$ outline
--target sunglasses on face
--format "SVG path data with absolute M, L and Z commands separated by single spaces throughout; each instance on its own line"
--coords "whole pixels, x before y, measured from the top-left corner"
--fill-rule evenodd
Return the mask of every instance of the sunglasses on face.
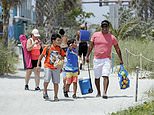
M 103 25 L 100 27 L 104 28 L 105 27 L 109 27 L 107 25 Z

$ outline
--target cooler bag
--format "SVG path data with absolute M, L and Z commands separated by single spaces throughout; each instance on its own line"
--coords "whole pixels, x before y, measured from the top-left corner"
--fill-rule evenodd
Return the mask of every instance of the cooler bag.
M 120 65 L 120 71 L 118 73 L 119 81 L 120 89 L 125 89 L 129 87 L 130 85 L 130 81 L 128 77 L 128 73 L 126 69 L 125 69 L 123 65 Z
M 93 90 L 91 80 L 90 72 L 89 67 L 89 63 L 88 65 L 88 78 L 84 79 L 79 79 L 79 84 L 82 96 L 83 95 L 88 94 L 93 92 Z

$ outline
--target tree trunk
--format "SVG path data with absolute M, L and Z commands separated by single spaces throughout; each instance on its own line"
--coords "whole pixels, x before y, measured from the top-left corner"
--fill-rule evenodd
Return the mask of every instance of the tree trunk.
M 144 12 L 143 16 L 144 14 L 144 19 L 147 23 L 149 13 L 148 12 L 148 6 L 149 8 L 148 4 L 149 6 L 148 0 L 143 1 L 144 3 L 143 2 L 144 6 L 143 8 Z
M 2 37 L 4 45 L 7 46 L 8 46 L 8 32 L 9 18 L 9 10 L 7 9 L 3 9 L 3 37 Z
M 154 19 L 154 6 L 153 8 L 154 4 L 154 1 L 152 0 L 150 0 L 149 11 L 150 9 L 150 18 L 153 19 Z
M 43 12 L 42 14 L 43 10 L 42 12 L 44 6 L 43 6 L 45 2 L 45 1 L 36 0 L 36 27 L 39 28 L 37 27 L 42 26 L 43 22 Z

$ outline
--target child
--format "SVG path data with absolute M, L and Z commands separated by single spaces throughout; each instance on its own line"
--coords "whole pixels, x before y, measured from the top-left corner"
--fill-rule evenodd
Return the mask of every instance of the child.
M 66 53 L 68 46 L 68 44 L 67 46 L 68 39 L 66 35 L 65 34 L 65 33 L 64 29 L 60 29 L 59 32 L 60 36 L 61 34 L 62 40 L 61 47 Z M 62 70 L 61 75 L 63 78 L 63 92 L 65 90 L 66 82 L 66 72 L 64 70 L 65 65 L 67 58 L 66 60 L 66 56 L 64 60 L 64 65 Z
M 66 43 L 68 44 L 68 48 L 66 54 L 67 61 L 66 64 L 65 68 L 66 74 L 66 85 L 64 95 L 65 97 L 69 97 L 68 94 L 69 88 L 71 84 L 72 82 L 73 84 L 73 93 L 75 93 L 71 96 L 74 98 L 76 98 L 77 86 L 77 80 L 79 72 L 78 63 L 78 56 L 76 48 L 77 48 L 77 44 L 75 39 L 71 39 Z
M 60 82 L 60 72 L 62 65 L 59 65 L 55 63 L 59 61 L 59 60 L 63 60 L 64 55 L 65 57 L 65 52 L 60 47 L 61 43 L 62 39 L 61 41 L 61 36 L 58 34 L 53 34 L 51 37 L 51 42 L 52 42 L 51 46 L 46 46 L 43 50 L 42 54 L 40 55 L 39 60 L 37 64 L 38 66 L 41 61 L 43 57 L 45 57 L 44 66 L 45 75 L 44 78 L 44 84 L 43 97 L 44 99 L 48 99 L 49 98 L 47 92 L 47 88 L 51 78 L 52 78 L 52 81 L 54 85 L 54 101 L 59 101 L 57 94 L 58 94 L 58 89 L 59 85 L 58 85 Z

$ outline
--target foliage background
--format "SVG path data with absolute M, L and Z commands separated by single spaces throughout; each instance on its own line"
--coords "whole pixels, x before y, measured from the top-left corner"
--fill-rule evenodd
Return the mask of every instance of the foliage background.
M 15 50 L 16 50 L 15 48 L 16 44 L 15 46 L 16 42 L 14 41 L 10 41 L 7 48 L 6 48 L 2 42 L 0 42 L 0 75 L 4 75 L 6 72 L 6 74 L 11 73 L 15 73 L 16 68 L 17 70 L 16 64 L 18 64 L 18 55 L 17 55 Z

